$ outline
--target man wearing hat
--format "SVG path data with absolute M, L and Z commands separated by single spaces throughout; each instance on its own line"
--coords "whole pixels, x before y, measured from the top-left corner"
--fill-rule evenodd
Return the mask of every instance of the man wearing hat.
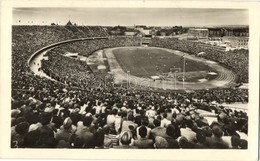
M 60 131 L 59 129 L 56 135 L 56 138 L 59 142 L 59 140 L 63 140 L 67 142 L 68 142 L 70 137 L 71 137 L 72 133 L 73 133 L 71 128 L 72 126 L 72 121 L 69 117 L 65 119 L 62 126 L 61 125 Z

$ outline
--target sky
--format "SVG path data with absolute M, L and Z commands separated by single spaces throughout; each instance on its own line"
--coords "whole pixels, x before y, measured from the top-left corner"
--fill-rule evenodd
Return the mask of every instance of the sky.
M 249 25 L 248 19 L 249 17 L 248 10 L 242 9 L 199 9 L 177 8 L 13 8 L 13 25 L 49 25 L 53 22 L 62 25 L 66 24 L 70 19 L 70 21 L 79 25 L 90 25 L 113 26 L 119 25 L 124 26 L 144 25 L 151 26 L 173 26 L 177 25 L 186 26 L 206 26 L 241 25 Z

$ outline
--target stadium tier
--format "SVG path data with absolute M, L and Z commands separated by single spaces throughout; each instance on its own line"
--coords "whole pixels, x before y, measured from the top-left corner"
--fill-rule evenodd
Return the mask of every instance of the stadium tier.
M 85 57 L 91 56 L 93 52 L 103 49 L 118 47 L 140 46 L 142 37 L 110 37 L 105 30 L 99 26 L 13 26 L 12 39 L 12 83 L 11 118 L 11 148 L 93 148 L 97 149 L 106 148 L 128 148 L 151 149 L 159 148 L 178 149 L 247 149 L 248 116 L 246 110 L 231 109 L 217 104 L 248 103 L 248 90 L 234 87 L 230 88 L 221 88 L 190 91 L 172 91 L 129 89 L 122 86 L 118 88 L 113 81 L 104 81 L 106 75 L 97 75 L 88 64 L 82 61 L 65 56 L 65 52 L 76 53 Z M 243 49 L 225 52 L 208 47 L 199 45 L 199 43 L 171 38 L 152 38 L 148 46 L 178 50 L 193 55 L 203 52 L 206 53 L 199 56 L 217 62 L 233 71 L 238 77 L 237 83 L 248 83 L 248 50 Z M 66 40 L 93 37 L 106 37 L 106 39 L 95 39 L 68 43 L 54 47 L 46 52 L 47 59 L 41 60 L 41 70 L 56 81 L 35 75 L 30 69 L 28 61 L 37 50 L 49 45 Z M 96 87 L 94 83 L 102 84 Z

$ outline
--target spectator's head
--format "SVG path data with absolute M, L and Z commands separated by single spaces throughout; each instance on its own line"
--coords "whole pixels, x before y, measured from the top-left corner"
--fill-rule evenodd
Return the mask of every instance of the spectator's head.
M 134 120 L 134 116 L 131 114 L 129 114 L 128 119 L 129 121 L 133 121 Z
M 243 133 L 248 134 L 248 123 L 246 123 L 246 124 L 242 126 L 241 131 L 241 132 L 245 132 Z
M 147 130 L 145 126 L 141 126 L 139 129 L 139 135 L 142 137 L 140 138 L 145 138 L 147 134 Z
M 154 119 L 153 124 L 156 126 L 154 127 L 159 127 L 161 123 L 160 120 L 156 119 Z
M 120 139 L 120 142 L 124 145 L 129 145 L 131 142 L 132 136 L 130 132 L 124 132 Z
M 163 113 L 163 118 L 167 118 L 167 113 Z
M 22 122 L 26 122 L 26 119 L 23 117 L 18 117 L 16 120 L 16 124 L 18 124 Z
M 196 135 L 196 137 L 199 143 L 204 143 L 206 140 L 206 135 L 204 131 L 202 130 L 197 130 Z
M 98 122 L 98 123 L 100 127 L 104 127 L 106 124 L 106 118 L 102 117 L 99 117 Z
M 185 149 L 192 149 L 194 145 L 190 142 L 186 139 L 188 138 L 182 136 L 179 140 L 179 142 L 180 148 Z
M 37 130 L 33 130 L 35 131 L 30 131 L 29 133 L 25 135 L 24 140 L 24 146 L 27 148 L 36 148 L 37 146 L 38 145 L 40 132 Z
M 168 125 L 166 129 L 166 133 L 167 135 L 172 137 L 175 138 L 175 127 L 174 126 L 170 124 L 171 125 Z
M 18 117 L 21 112 L 20 110 L 16 109 L 12 109 L 11 112 L 11 117 L 15 118 Z
M 94 146 L 101 147 L 104 145 L 104 134 L 103 134 L 100 132 L 96 132 L 95 134 L 94 132 L 93 139 Z
M 83 118 L 83 125 L 87 127 L 90 127 L 91 124 L 93 119 L 92 118 L 91 116 L 87 116 Z
M 226 129 L 226 134 L 229 136 L 231 136 L 235 134 L 236 133 L 235 129 L 232 125 L 228 125 L 224 128 Z
M 93 107 L 90 111 L 91 114 L 94 115 L 96 114 L 96 109 L 94 108 Z
M 142 125 L 147 126 L 148 126 L 149 122 L 148 118 L 143 118 L 142 121 Z
M 54 132 L 49 128 L 42 127 L 44 128 L 39 128 L 40 130 L 39 142 L 42 146 L 50 148 L 53 148 L 57 142 L 56 141 L 54 137 Z
M 49 113 L 43 112 L 45 113 L 41 113 L 40 116 L 40 123 L 43 125 L 48 125 L 50 122 L 52 117 L 51 113 Z
M 25 122 L 23 122 L 19 123 L 17 126 L 16 124 L 15 130 L 18 134 L 23 135 L 27 133 L 29 128 L 29 123 Z
M 248 144 L 247 140 L 242 139 L 241 138 L 240 143 L 239 145 L 241 149 L 247 149 L 248 148 Z
M 218 126 L 214 126 L 212 130 L 214 136 L 218 138 L 221 138 L 223 134 L 223 133 L 222 129 Z
M 117 115 L 118 111 L 118 109 L 113 109 L 112 112 L 113 115 Z
M 231 144 L 233 148 L 238 148 L 239 144 L 240 144 L 240 140 L 239 136 L 235 135 L 234 134 L 231 138 Z
M 72 124 L 72 119 L 71 121 L 70 117 L 68 117 L 64 120 L 63 125 L 64 129 L 70 129 Z
M 156 147 L 154 148 L 160 149 L 164 149 L 168 148 L 168 143 L 166 139 L 160 136 L 156 136 L 154 146 Z
M 207 137 L 211 137 L 212 135 L 212 129 L 208 126 L 204 126 L 202 129 L 204 132 L 206 136 Z
M 143 116 L 145 115 L 145 110 L 141 109 L 143 110 L 140 110 L 140 115 Z
M 156 119 L 161 120 L 162 120 L 162 118 L 159 114 L 159 117 L 158 115 Z
M 72 136 L 71 134 L 70 140 L 69 138 L 72 147 L 75 148 L 83 148 L 84 144 L 84 140 L 75 134 L 73 134 Z
M 191 129 L 193 128 L 193 121 L 190 119 L 188 119 L 184 122 L 186 122 L 186 126 Z
M 122 117 L 125 118 L 127 117 L 127 112 L 126 111 L 122 111 Z

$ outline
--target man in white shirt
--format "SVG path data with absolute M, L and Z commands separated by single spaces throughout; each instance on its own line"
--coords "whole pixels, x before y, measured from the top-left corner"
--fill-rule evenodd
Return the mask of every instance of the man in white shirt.
M 170 123 L 171 125 L 171 121 L 167 119 L 167 113 L 164 113 L 163 115 L 163 119 L 161 121 L 161 127 L 163 127 L 167 128 Z

